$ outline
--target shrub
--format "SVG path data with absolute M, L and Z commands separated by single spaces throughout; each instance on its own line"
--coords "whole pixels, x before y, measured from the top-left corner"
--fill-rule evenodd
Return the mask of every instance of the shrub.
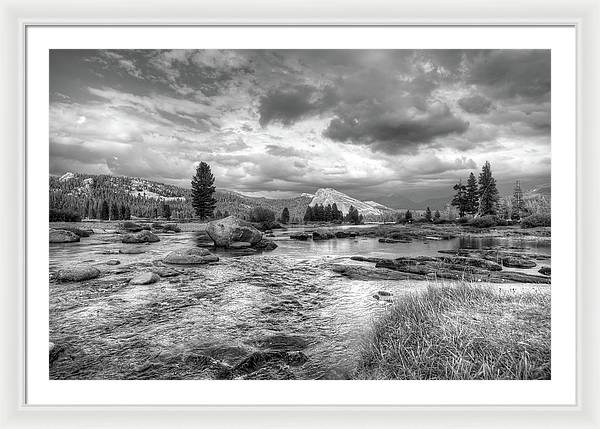
M 413 221 L 416 223 L 431 223 L 431 221 L 424 217 L 420 217 L 416 219 Z
M 466 216 L 462 216 L 456 221 L 460 224 L 465 224 L 469 222 L 470 218 Z
M 548 214 L 535 214 L 524 218 L 521 222 L 521 228 L 527 228 L 542 227 L 547 226 L 547 227 L 551 226 L 551 216 Z
M 271 222 L 275 220 L 275 214 L 272 210 L 262 207 L 255 207 L 249 212 L 250 221 L 255 222 Z
M 502 219 L 495 215 L 487 215 L 476 218 L 469 221 L 469 225 L 478 228 L 488 228 L 498 226 L 506 226 L 507 224 L 506 220 Z
M 450 223 L 450 221 L 446 219 L 441 219 L 441 218 L 439 219 L 434 219 L 433 223 L 436 224 L 446 224 Z
M 81 222 L 81 217 L 77 214 L 72 212 L 54 209 L 49 209 L 49 221 L 52 222 L 62 221 L 65 222 Z

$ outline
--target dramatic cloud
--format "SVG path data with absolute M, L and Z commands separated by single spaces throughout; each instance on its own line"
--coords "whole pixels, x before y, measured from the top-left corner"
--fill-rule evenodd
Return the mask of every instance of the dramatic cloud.
M 458 102 L 459 106 L 467 113 L 480 114 L 484 114 L 489 113 L 492 106 L 492 102 L 488 99 L 479 95 L 474 95 L 472 96 L 464 97 L 459 99 Z
M 195 164 L 202 160 L 210 163 L 219 186 L 253 195 L 290 196 L 330 186 L 367 200 L 400 193 L 422 199 L 451 193 L 451 185 L 489 160 L 500 184 L 518 179 L 531 184 L 547 181 L 550 173 L 550 51 L 543 50 L 105 50 L 51 50 L 50 59 L 50 172 L 58 175 L 67 171 L 138 176 L 188 187 Z

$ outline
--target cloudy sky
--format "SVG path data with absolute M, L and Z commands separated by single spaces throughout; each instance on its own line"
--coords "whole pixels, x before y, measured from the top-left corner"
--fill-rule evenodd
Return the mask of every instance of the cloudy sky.
M 188 187 L 196 162 L 205 161 L 211 165 L 218 187 L 254 195 L 284 197 L 329 186 L 365 200 L 395 194 L 419 200 L 451 194 L 451 185 L 489 160 L 498 183 L 507 187 L 517 179 L 530 186 L 550 181 L 550 51 L 394 50 L 223 50 L 52 50 L 50 56 L 50 174 L 74 172 L 136 176 Z

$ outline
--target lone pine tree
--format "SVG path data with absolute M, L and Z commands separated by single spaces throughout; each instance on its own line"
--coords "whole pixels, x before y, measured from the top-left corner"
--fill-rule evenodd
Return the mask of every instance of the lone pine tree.
M 201 162 L 196 169 L 196 173 L 192 180 L 192 205 L 197 216 L 203 220 L 212 216 L 216 204 L 216 200 L 213 196 L 215 189 L 214 183 L 215 179 L 208 164 L 204 162 Z

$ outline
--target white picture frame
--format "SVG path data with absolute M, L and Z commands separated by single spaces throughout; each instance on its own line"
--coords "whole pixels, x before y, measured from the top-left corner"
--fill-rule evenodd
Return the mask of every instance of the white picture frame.
M 482 2 L 475 4 L 442 1 L 393 3 L 389 2 L 346 2 L 342 8 L 332 2 L 308 7 L 301 2 L 278 5 L 274 0 L 245 5 L 232 2 L 196 4 L 179 0 L 169 2 L 169 6 L 149 6 L 143 2 L 131 3 L 124 9 L 111 2 L 61 7 L 52 1 L 40 5 L 26 0 L 18 2 L 2 1 L 0 5 L 2 23 L 3 59 L 0 80 L 6 99 L 2 101 L 1 130 L 4 135 L 2 177 L 3 195 L 16 209 L 2 213 L 2 256 L 3 272 L 7 272 L 1 294 L 5 351 L 1 358 L 3 378 L 1 423 L 7 427 L 50 427 L 111 426 L 184 427 L 202 425 L 208 427 L 259 427 L 272 426 L 303 427 L 315 425 L 331 427 L 415 427 L 461 426 L 489 427 L 600 427 L 598 390 L 600 386 L 599 368 L 598 335 L 594 328 L 599 326 L 596 308 L 599 301 L 592 277 L 596 256 L 593 246 L 600 233 L 593 223 L 598 207 L 596 163 L 599 159 L 598 149 L 594 144 L 600 136 L 600 128 L 597 123 L 600 96 L 598 78 L 600 53 L 598 23 L 600 19 L 600 6 L 597 1 L 504 2 L 499 10 L 491 10 Z M 23 309 L 25 272 L 24 177 L 24 47 L 27 25 L 88 25 L 92 24 L 167 25 L 524 25 L 558 25 L 575 26 L 577 33 L 577 76 L 578 80 L 577 117 L 578 128 L 577 157 L 577 210 L 578 386 L 577 403 L 573 406 L 435 406 L 274 406 L 249 407 L 231 406 L 33 406 L 25 404 L 23 387 L 25 350 Z

